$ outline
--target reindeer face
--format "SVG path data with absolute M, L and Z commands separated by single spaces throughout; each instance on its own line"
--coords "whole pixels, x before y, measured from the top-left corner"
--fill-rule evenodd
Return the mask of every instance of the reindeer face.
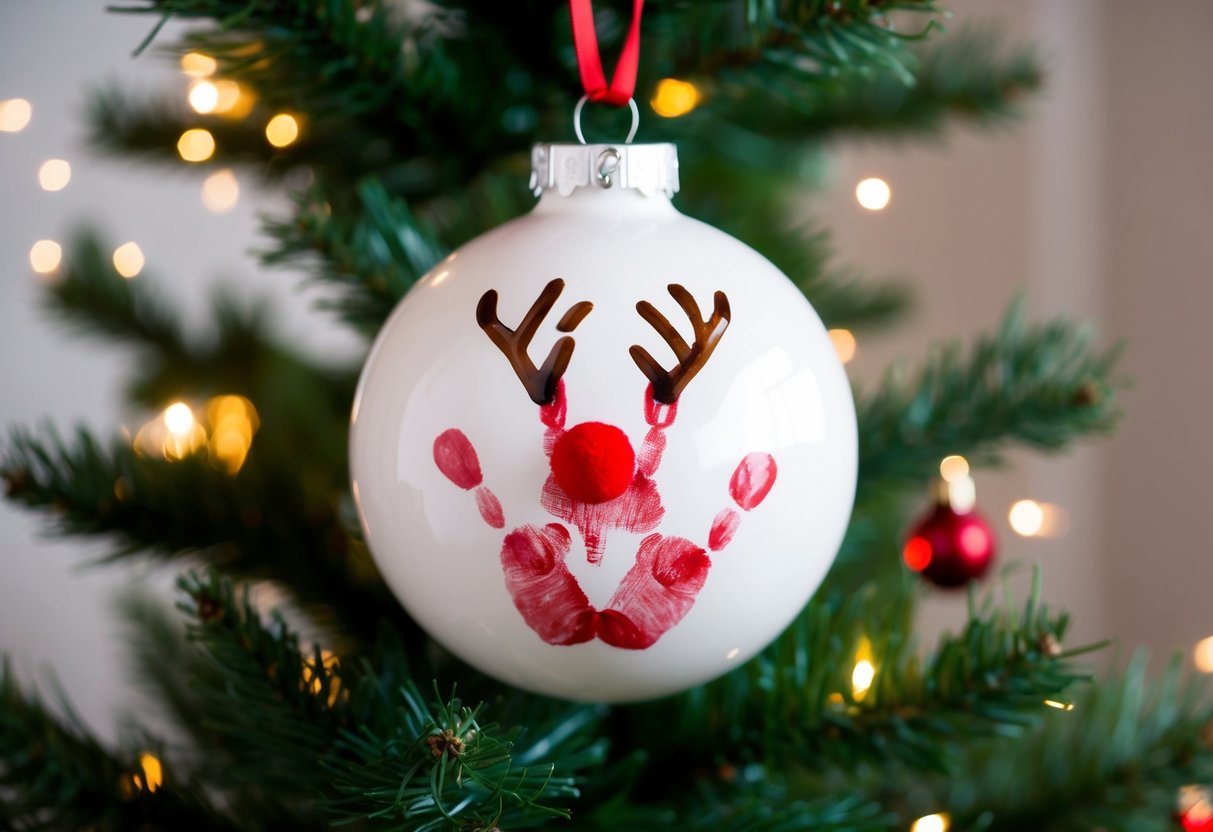
M 408 296 L 377 342 L 360 388 L 351 453 L 366 536 L 389 583 L 424 627 L 466 660 L 519 686 L 578 699 L 624 700 L 656 695 L 715 676 L 760 649 L 800 608 L 827 568 L 845 523 L 854 477 L 854 425 L 846 382 L 822 327 L 798 293 L 767 262 L 723 235 L 675 214 L 657 223 L 602 222 L 594 234 L 552 218 L 525 218 L 501 231 L 520 255 L 506 258 L 491 238 L 469 244 Z M 638 239 L 674 233 L 681 245 L 640 268 L 633 262 Z

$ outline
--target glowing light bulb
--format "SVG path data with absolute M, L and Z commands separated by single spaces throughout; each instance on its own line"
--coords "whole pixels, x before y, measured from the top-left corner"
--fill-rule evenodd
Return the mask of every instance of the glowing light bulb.
M 950 826 L 950 816 L 945 813 L 938 813 L 925 816 L 919 818 L 912 824 L 910 832 L 947 832 Z
M 201 114 L 207 114 L 213 112 L 218 104 L 219 94 L 217 86 L 209 80 L 200 79 L 193 82 L 190 86 L 188 94 L 188 101 L 192 109 Z
M 856 659 L 851 678 L 853 699 L 858 702 L 863 700 L 866 696 L 873 683 L 876 673 L 872 655 L 872 646 L 870 640 L 865 636 L 860 638 L 856 653 Z
M 32 117 L 32 106 L 27 100 L 20 98 L 0 100 L 0 132 L 20 132 L 28 125 Z
M 123 277 L 129 279 L 136 277 L 142 270 L 145 264 L 145 258 L 139 246 L 134 242 L 128 242 L 115 249 L 112 259 L 115 270 Z
M 212 134 L 207 130 L 199 128 L 193 128 L 185 131 L 179 139 L 177 146 L 179 154 L 184 161 L 191 162 L 203 162 L 210 158 L 215 150 L 215 142 Z
M 299 123 L 292 115 L 281 113 L 272 117 L 265 127 L 265 134 L 267 139 L 272 146 L 280 148 L 288 146 L 296 141 L 299 135 Z
M 149 752 L 145 752 L 140 757 L 140 767 L 143 773 L 142 782 L 148 792 L 154 792 L 163 784 L 163 771 L 161 761 L 154 755 Z
M 216 172 L 205 180 L 202 187 L 201 198 L 204 205 L 211 212 L 221 214 L 229 211 L 237 204 L 239 195 L 239 184 L 233 171 L 229 169 L 224 169 Z
M 206 405 L 207 419 L 211 427 L 209 450 L 211 459 L 233 476 L 239 472 L 247 457 L 254 435 L 259 428 L 259 417 L 253 404 L 246 398 L 236 395 L 226 395 L 213 398 Z
M 965 457 L 958 455 L 948 455 L 940 462 L 940 475 L 946 482 L 955 482 L 968 476 L 970 472 L 970 466 Z
M 1045 511 L 1041 504 L 1033 500 L 1026 499 L 1015 502 L 1011 507 L 1008 514 L 1008 521 L 1013 531 L 1021 536 L 1028 537 L 1037 536 L 1043 529 L 1045 522 Z
M 857 348 L 857 342 L 852 332 L 846 329 L 831 329 L 827 333 L 840 361 L 844 364 L 848 363 L 854 358 Z
M 62 250 L 60 245 L 52 240 L 44 239 L 36 242 L 31 248 L 29 255 L 30 265 L 37 274 L 48 274 L 53 272 L 59 267 L 62 257 Z
M 699 91 L 692 83 L 671 78 L 665 78 L 658 83 L 654 96 L 650 103 L 654 111 L 662 117 L 673 118 L 684 115 L 692 111 L 697 106 L 701 99 Z
M 64 189 L 69 182 L 71 177 L 71 166 L 67 161 L 60 159 L 49 159 L 40 166 L 38 173 L 39 184 L 45 191 L 54 192 Z
M 203 78 L 212 75 L 217 69 L 217 63 L 215 59 L 207 55 L 195 51 L 182 56 L 180 63 L 181 69 L 186 75 L 196 78 Z
M 1073 703 L 1062 702 L 1055 700 L 1048 699 L 1043 701 L 1045 705 L 1052 708 L 1064 711 L 1072 711 L 1075 707 Z
M 858 203 L 864 208 L 871 211 L 878 211 L 884 209 L 889 203 L 891 199 L 891 188 L 885 180 L 876 177 L 862 179 L 856 186 L 855 193 Z
M 213 82 L 216 89 L 216 102 L 213 109 L 215 113 L 234 118 L 240 118 L 248 114 L 253 104 L 253 96 L 242 88 L 237 82 L 225 79 L 220 79 Z
M 192 431 L 195 424 L 195 418 L 189 406 L 183 402 L 176 402 L 167 407 L 164 413 L 164 421 L 169 433 L 178 438 L 188 437 Z
M 1194 660 L 1196 668 L 1202 673 L 1213 674 L 1213 635 L 1200 641 L 1196 646 L 1194 652 Z

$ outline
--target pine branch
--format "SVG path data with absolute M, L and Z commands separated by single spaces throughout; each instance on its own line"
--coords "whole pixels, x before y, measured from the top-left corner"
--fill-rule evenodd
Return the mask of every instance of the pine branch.
M 240 473 L 233 477 L 210 462 L 204 452 L 173 461 L 143 456 L 122 439 L 106 444 L 82 429 L 70 444 L 51 431 L 40 437 L 18 431 L 9 438 L 0 467 L 9 499 L 48 514 L 59 534 L 108 536 L 117 542 L 111 560 L 142 553 L 162 558 L 196 557 L 238 576 L 275 579 L 291 590 L 308 611 L 325 621 L 339 621 L 348 634 L 372 639 L 384 620 L 417 637 L 417 630 L 380 582 L 364 548 L 348 539 L 336 506 L 327 495 L 318 502 L 304 492 L 296 471 L 261 467 L 255 446 Z
M 1072 711 L 1054 712 L 1028 737 L 1011 744 L 999 743 L 974 749 L 961 763 L 970 775 L 962 786 L 955 781 L 934 784 L 942 805 L 951 806 L 958 828 L 978 828 L 992 832 L 1031 829 L 1046 832 L 1075 832 L 1097 828 L 1121 830 L 1169 829 L 1179 788 L 1192 783 L 1208 783 L 1213 777 L 1213 711 L 1204 685 L 1183 678 L 1182 661 L 1175 659 L 1160 680 L 1150 680 L 1145 653 L 1139 653 L 1125 670 L 1110 675 L 1077 699 Z
M 1044 700 L 1058 697 L 1090 675 L 1076 669 L 1072 659 L 1094 647 L 1058 652 L 1069 621 L 1065 614 L 1052 614 L 1040 603 L 1039 574 L 1023 610 L 995 609 L 991 600 L 972 605 L 969 623 L 961 632 L 944 636 L 928 659 L 922 660 L 909 637 L 912 603 L 870 588 L 860 594 L 817 596 L 781 637 L 743 668 L 711 684 L 662 703 L 636 708 L 641 733 L 661 726 L 665 737 L 683 758 L 690 754 L 740 765 L 751 757 L 771 767 L 795 764 L 814 772 L 829 764 L 851 770 L 861 763 L 900 760 L 918 770 L 946 770 L 949 743 L 983 737 L 1020 735 L 1046 715 Z M 869 639 L 876 673 L 873 685 L 860 700 L 854 694 L 851 677 L 860 640 Z
M 1096 351 L 1090 330 L 1063 320 L 1037 325 L 1028 325 L 1023 301 L 1014 302 L 996 334 L 979 337 L 967 352 L 955 343 L 936 350 L 923 368 L 910 377 L 898 367 L 889 372 L 875 395 L 857 398 L 860 443 L 859 478 L 861 500 L 884 488 L 920 483 L 930 478 L 944 455 L 963 453 L 979 464 L 998 464 L 1000 447 L 1012 441 L 1045 451 L 1058 451 L 1084 435 L 1107 432 L 1115 424 L 1119 413 L 1113 391 L 1124 383 L 1116 374 L 1117 349 Z
M 103 747 L 65 704 L 66 716 L 57 718 L 39 698 L 21 690 L 7 661 L 0 665 L 0 828 L 18 830 L 96 829 L 101 830 L 159 829 L 188 830 L 224 830 L 236 828 L 215 812 L 195 785 L 179 777 L 156 743 L 146 740 L 115 753 Z M 162 781 L 154 784 L 140 757 L 153 752 L 159 764 Z

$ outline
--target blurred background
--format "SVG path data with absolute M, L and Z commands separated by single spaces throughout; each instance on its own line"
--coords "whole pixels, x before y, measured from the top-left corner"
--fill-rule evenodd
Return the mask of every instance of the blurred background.
M 1125 418 L 1115 436 L 1061 458 L 1017 457 L 1006 471 L 977 473 L 979 506 L 999 532 L 1002 564 L 1040 562 L 1048 600 L 1073 612 L 1072 644 L 1111 636 L 1122 653 L 1144 644 L 1159 658 L 1179 649 L 1196 670 L 1213 674 L 1213 522 L 1204 514 L 1213 489 L 1213 449 L 1205 433 L 1213 424 L 1213 161 L 1206 147 L 1213 132 L 1213 55 L 1205 34 L 1213 28 L 1213 4 L 1199 0 L 1044 0 L 1011 4 L 984 0 L 954 0 L 952 27 L 993 23 L 1013 40 L 1037 43 L 1050 69 L 1045 93 L 1029 107 L 1029 119 L 991 132 L 952 131 L 940 142 L 832 146 L 823 190 L 806 196 L 802 210 L 832 228 L 841 260 L 911 281 L 918 301 L 910 321 L 893 333 L 854 342 L 840 332 L 835 340 L 856 383 L 874 382 L 890 363 L 920 359 L 932 343 L 991 329 L 1015 294 L 1025 292 L 1034 314 L 1067 314 L 1090 321 L 1104 341 L 1127 341 Z M 0 425 L 123 426 L 133 433 L 156 414 L 127 411 L 120 401 L 125 366 L 133 356 L 100 350 L 39 312 L 39 280 L 55 249 L 82 221 L 95 222 L 110 239 L 132 243 L 118 255 L 124 265 L 182 300 L 203 325 L 205 299 L 218 283 L 271 302 L 283 335 L 318 356 L 355 361 L 362 345 L 313 306 L 315 299 L 296 274 L 257 271 L 248 253 L 257 247 L 257 215 L 277 208 L 281 195 L 260 191 L 251 177 L 183 166 L 175 175 L 102 159 L 84 143 L 87 93 L 101 82 L 187 93 L 189 81 L 176 63 L 154 53 L 130 57 L 148 31 L 149 20 L 106 13 L 97 0 L 44 0 L 0 7 Z M 94 565 L 107 548 L 49 540 L 36 519 L 0 503 L 0 646 L 25 678 L 47 683 L 52 666 L 84 717 L 106 737 L 138 702 L 122 684 L 125 638 L 113 600 L 132 585 L 131 570 Z M 964 595 L 934 593 L 922 610 L 923 639 L 964 621 Z M 136 581 L 167 595 L 173 574 L 148 570 Z

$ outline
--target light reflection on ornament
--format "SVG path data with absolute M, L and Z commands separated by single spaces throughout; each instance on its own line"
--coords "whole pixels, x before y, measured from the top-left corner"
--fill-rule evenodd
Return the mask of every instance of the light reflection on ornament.
M 293 143 L 297 140 L 300 131 L 298 121 L 291 114 L 281 113 L 272 117 L 265 127 L 265 134 L 267 139 L 272 146 L 280 148 L 286 147 Z
M 188 101 L 192 109 L 199 114 L 209 114 L 215 110 L 218 102 L 218 90 L 215 84 L 208 80 L 199 80 L 193 82 L 190 86 L 188 94 Z
M 145 264 L 145 257 L 139 246 L 133 241 L 122 244 L 113 252 L 112 261 L 115 269 L 123 278 L 130 279 L 136 277 L 142 270 Z
M 0 100 L 0 132 L 20 132 L 28 125 L 32 117 L 32 107 L 29 101 L 21 98 Z
M 654 112 L 663 117 L 674 118 L 687 114 L 696 108 L 702 97 L 693 83 L 671 78 L 665 78 L 658 83 L 654 96 L 650 102 Z
M 840 361 L 845 365 L 854 358 L 857 348 L 857 342 L 851 330 L 838 328 L 829 330 L 828 335 Z
M 928 566 L 932 558 L 932 548 L 930 542 L 925 538 L 918 535 L 908 540 L 903 550 L 903 560 L 912 571 L 920 572 Z
M 212 174 L 204 181 L 201 192 L 201 198 L 205 207 L 213 213 L 220 214 L 228 212 L 237 204 L 239 196 L 239 184 L 233 171 L 229 169 L 222 169 Z
M 200 128 L 192 128 L 185 131 L 178 140 L 177 146 L 179 154 L 184 161 L 191 162 L 203 162 L 210 158 L 215 150 L 215 141 L 213 136 L 208 130 Z
M 862 179 L 856 186 L 855 193 L 858 203 L 864 208 L 871 211 L 879 211 L 887 207 L 891 199 L 891 188 L 885 180 L 876 177 Z
M 49 274 L 53 272 L 59 267 L 62 257 L 62 249 L 58 243 L 52 240 L 44 239 L 36 242 L 31 248 L 29 255 L 29 259 L 32 269 L 39 274 Z
M 56 192 L 62 190 L 69 183 L 71 176 L 71 166 L 65 159 L 49 159 L 40 166 L 38 173 L 39 183 L 43 190 L 50 192 Z
M 183 56 L 180 61 L 181 70 L 187 75 L 196 78 L 203 78 L 211 75 L 217 70 L 217 61 L 213 58 L 200 52 L 190 52 Z
M 1202 640 L 1196 644 L 1194 652 L 1194 660 L 1197 670 L 1203 673 L 1209 674 L 1213 674 L 1213 635 Z
M 910 832 L 947 832 L 950 826 L 950 816 L 945 813 L 938 813 L 925 816 L 919 818 L 912 824 Z

